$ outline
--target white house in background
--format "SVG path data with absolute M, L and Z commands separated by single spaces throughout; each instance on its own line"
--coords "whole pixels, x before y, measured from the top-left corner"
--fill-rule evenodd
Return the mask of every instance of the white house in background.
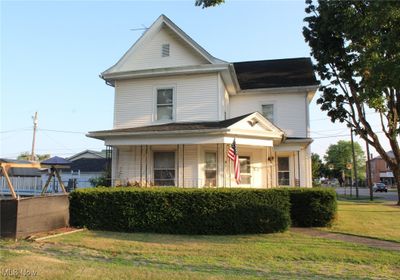
M 212 56 L 165 16 L 161 15 L 116 64 L 101 74 L 106 83 L 115 88 L 114 115 L 114 129 L 89 132 L 88 137 L 104 140 L 106 145 L 112 147 L 112 176 L 114 183 L 145 182 L 161 185 L 185 187 L 248 187 L 269 188 L 279 186 L 312 186 L 310 145 L 312 141 L 309 135 L 309 104 L 318 88 L 310 58 L 300 58 L 228 63 Z M 237 186 L 233 174 L 233 165 L 227 157 L 228 148 L 235 138 L 241 165 L 241 184 Z

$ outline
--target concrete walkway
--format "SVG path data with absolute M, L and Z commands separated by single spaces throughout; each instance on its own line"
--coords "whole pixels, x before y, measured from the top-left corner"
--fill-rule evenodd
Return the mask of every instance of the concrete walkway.
M 371 247 L 383 249 L 387 250 L 391 250 L 400 251 L 400 243 L 388 241 L 379 240 L 371 238 L 366 237 L 362 237 L 344 234 L 327 232 L 311 228 L 299 228 L 291 227 L 290 231 L 311 236 L 343 241 L 353 243 L 365 245 Z

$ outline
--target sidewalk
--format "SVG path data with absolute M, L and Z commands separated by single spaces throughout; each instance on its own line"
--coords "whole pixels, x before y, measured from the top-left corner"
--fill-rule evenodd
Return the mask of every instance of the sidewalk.
M 383 249 L 387 250 L 391 250 L 400 251 L 400 243 L 388 241 L 379 240 L 371 238 L 366 237 L 362 237 L 344 234 L 327 232 L 311 228 L 301 228 L 291 227 L 290 231 L 311 236 L 343 241 L 353 243 L 365 245 L 371 247 Z

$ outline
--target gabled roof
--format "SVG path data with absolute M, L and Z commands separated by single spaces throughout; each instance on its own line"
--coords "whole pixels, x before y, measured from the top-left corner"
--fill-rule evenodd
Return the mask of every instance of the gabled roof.
M 227 90 L 230 94 L 234 94 L 251 90 L 263 89 L 267 90 L 271 89 L 276 91 L 280 88 L 291 88 L 296 91 L 298 87 L 310 87 L 306 91 L 315 91 L 318 83 L 314 75 L 312 64 L 310 58 L 295 58 L 271 60 L 254 61 L 250 61 L 230 63 L 214 57 L 210 54 L 167 17 L 162 14 L 143 34 L 115 65 L 104 71 L 101 75 L 108 85 L 115 86 L 115 80 L 157 77 L 166 76 L 188 74 L 213 73 L 217 72 L 221 74 Z M 144 44 L 151 42 L 152 38 L 163 28 L 183 42 L 183 46 L 200 58 L 203 62 L 194 63 L 186 65 L 184 64 L 166 66 L 162 64 L 152 67 L 142 65 L 137 69 L 133 66 L 128 67 L 130 59 L 136 62 L 132 57 L 143 48 Z
M 89 132 L 87 136 L 99 139 L 104 139 L 108 137 L 131 135 L 131 136 L 140 135 L 152 136 L 156 134 L 159 135 L 171 135 L 175 136 L 179 133 L 196 134 L 204 134 L 217 132 L 220 133 L 234 133 L 238 135 L 244 134 L 249 135 L 253 134 L 261 137 L 271 137 L 275 139 L 282 139 L 284 136 L 284 132 L 266 119 L 258 112 L 252 113 L 221 121 L 203 122 L 178 122 L 138 127 L 107 130 Z M 243 129 L 243 124 L 245 124 L 249 129 Z M 259 125 L 258 129 L 255 125 Z M 264 133 L 269 133 L 268 136 Z
M 237 62 L 233 63 L 234 67 L 240 87 L 243 90 L 267 88 L 293 87 L 296 86 L 313 86 L 318 84 L 314 74 L 312 63 L 310 58 L 292 58 L 288 59 L 267 60 L 257 61 Z
M 171 30 L 176 36 L 182 40 L 189 46 L 198 54 L 211 64 L 215 64 L 228 63 L 224 61 L 214 57 L 210 54 L 189 36 L 175 24 L 167 17 L 162 14 L 157 19 L 142 35 L 122 57 L 117 63 L 102 73 L 101 76 L 107 77 L 107 75 L 114 72 L 118 72 L 119 65 L 123 63 L 126 58 L 137 49 L 139 45 L 149 37 L 151 33 L 155 32 L 165 26 Z
M 106 157 L 106 153 L 105 150 L 99 151 L 89 150 L 85 150 L 83 151 L 78 153 L 74 155 L 67 158 L 67 160 L 72 161 L 75 159 L 73 158 L 79 157 L 85 154 L 91 154 L 95 156 L 96 157 L 100 158 L 104 158 Z

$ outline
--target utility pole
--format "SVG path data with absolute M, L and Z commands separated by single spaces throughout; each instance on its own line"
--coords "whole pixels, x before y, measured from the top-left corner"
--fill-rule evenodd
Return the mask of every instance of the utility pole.
M 38 121 L 37 117 L 37 113 L 36 111 L 34 117 L 32 117 L 33 121 L 33 135 L 32 146 L 31 157 L 31 161 L 34 161 L 35 159 L 35 154 L 34 150 L 35 148 L 36 132 Z
M 359 198 L 358 181 L 357 167 L 356 160 L 354 145 L 353 136 L 353 128 L 351 128 L 351 141 L 352 151 L 353 163 L 354 177 L 354 181 L 356 189 L 356 196 L 357 200 Z

